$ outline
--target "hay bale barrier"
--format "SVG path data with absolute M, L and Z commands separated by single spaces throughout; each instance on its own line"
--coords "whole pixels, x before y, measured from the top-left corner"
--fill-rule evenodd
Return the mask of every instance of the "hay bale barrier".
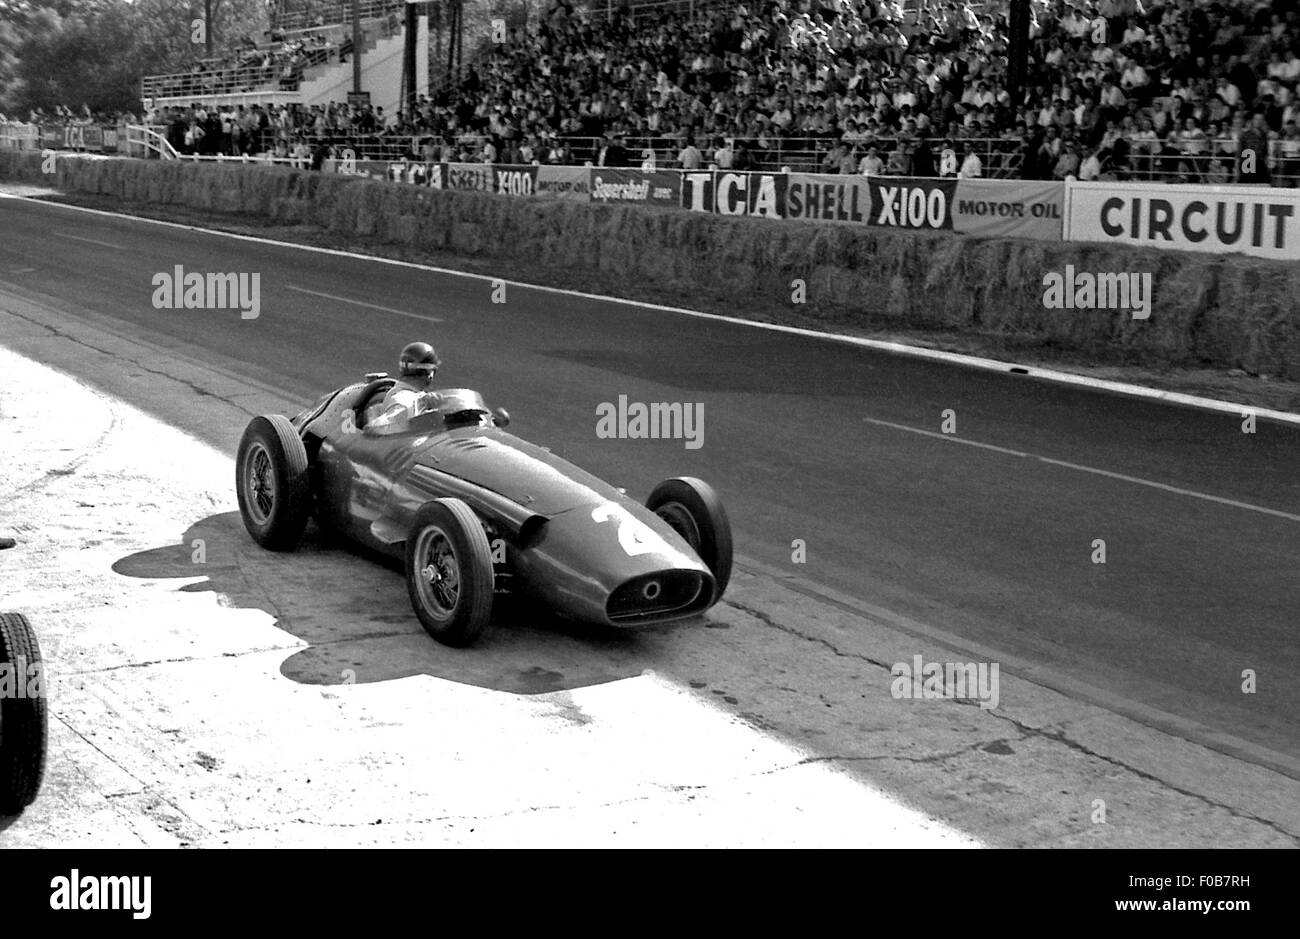
M 925 329 L 1003 337 L 1018 350 L 1040 348 L 1083 355 L 1096 363 L 1128 363 L 1159 367 L 1215 367 L 1300 381 L 1300 263 L 1111 246 L 975 238 L 939 233 L 907 233 L 830 223 L 752 219 L 630 206 L 608 206 L 440 190 L 279 167 L 95 158 L 60 153 L 53 177 L 41 174 L 41 153 L 0 151 L 0 179 L 51 184 L 64 192 L 255 218 L 271 224 L 315 226 L 342 236 L 486 260 L 593 275 L 600 283 L 642 283 L 688 307 L 703 297 L 723 304 L 735 315 L 771 321 L 814 319 L 828 328 Z M 1069 264 L 1079 271 L 1151 272 L 1154 297 L 1151 319 L 1141 322 L 1125 311 L 1047 310 L 1043 304 L 1043 274 L 1064 271 Z M 793 280 L 807 284 L 807 305 L 797 308 L 790 304 Z

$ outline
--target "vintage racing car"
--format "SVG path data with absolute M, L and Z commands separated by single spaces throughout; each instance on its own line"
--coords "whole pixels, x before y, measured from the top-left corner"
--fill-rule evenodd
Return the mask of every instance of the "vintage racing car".
M 447 388 L 434 393 L 426 410 L 390 423 L 377 420 L 379 404 L 395 379 L 374 372 L 363 381 L 331 392 L 294 417 L 260 416 L 249 423 L 237 452 L 237 496 L 245 527 L 258 543 L 271 550 L 293 550 L 312 515 L 326 529 L 404 561 L 409 597 L 419 619 L 434 639 L 458 647 L 472 643 L 490 623 L 495 596 L 504 591 L 567 618 L 617 627 L 657 623 L 698 615 L 722 598 L 733 565 L 730 521 L 712 487 L 689 476 L 664 480 L 642 505 L 578 467 L 503 430 L 509 419 L 504 410 L 490 410 L 477 391 Z

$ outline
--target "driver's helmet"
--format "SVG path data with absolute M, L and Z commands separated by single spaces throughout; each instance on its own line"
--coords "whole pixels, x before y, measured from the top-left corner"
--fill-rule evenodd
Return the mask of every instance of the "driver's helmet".
M 402 351 L 399 358 L 399 372 L 402 377 L 420 377 L 427 381 L 431 378 L 441 364 L 434 348 L 429 342 L 414 342 L 407 345 Z

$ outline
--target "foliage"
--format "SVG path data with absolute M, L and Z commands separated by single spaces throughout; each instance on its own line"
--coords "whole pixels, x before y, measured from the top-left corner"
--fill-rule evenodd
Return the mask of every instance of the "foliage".
M 0 112 L 23 118 L 37 106 L 49 112 L 62 105 L 79 113 L 84 105 L 96 112 L 139 111 L 140 80 L 143 75 L 182 70 L 206 54 L 205 43 L 195 43 L 194 23 L 204 18 L 204 0 L 0 0 Z M 230 51 L 251 40 L 262 41 L 270 20 L 268 0 L 213 0 L 212 47 L 214 57 Z

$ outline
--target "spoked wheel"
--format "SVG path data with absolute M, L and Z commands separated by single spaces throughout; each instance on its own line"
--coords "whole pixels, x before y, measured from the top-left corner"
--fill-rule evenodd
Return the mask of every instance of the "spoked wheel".
M 47 701 L 45 695 L 45 675 L 36 636 L 25 616 L 15 613 L 0 613 L 0 666 L 11 672 L 15 689 L 21 689 L 22 693 L 0 694 L 0 816 L 17 816 L 36 799 L 43 779 L 47 747 Z
M 490 545 L 481 523 L 466 503 L 453 497 L 427 503 L 417 512 L 406 542 L 406 577 L 412 606 L 426 631 L 438 641 L 451 646 L 471 645 L 489 624 L 492 615 L 494 579 Z
M 677 532 L 696 553 L 713 575 L 716 582 L 713 603 L 721 598 L 729 582 L 732 566 L 733 545 L 729 520 L 717 494 L 707 483 L 691 476 L 665 480 L 656 487 L 647 499 L 646 506 Z
M 236 460 L 237 473 L 236 484 L 239 506 L 246 529 L 259 544 L 271 550 L 292 550 L 297 546 L 311 512 L 309 464 L 305 447 L 289 419 L 279 415 L 256 417 L 248 426 L 241 441 Z

